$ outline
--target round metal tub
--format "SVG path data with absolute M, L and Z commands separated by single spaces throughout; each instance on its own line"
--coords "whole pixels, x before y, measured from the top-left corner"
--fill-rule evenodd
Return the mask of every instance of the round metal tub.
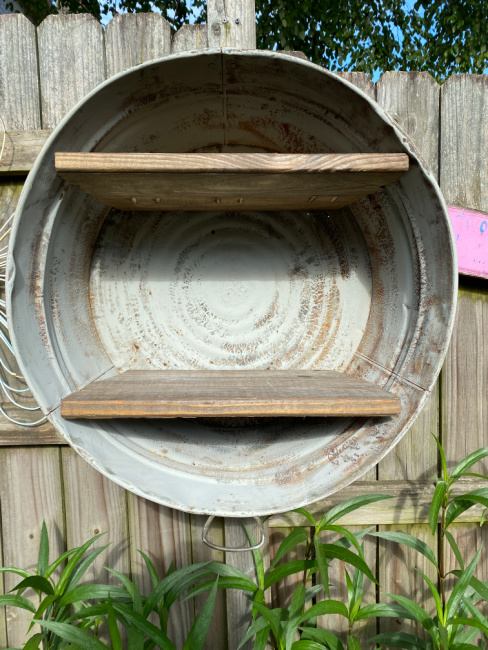
M 455 251 L 446 209 L 435 182 L 407 137 L 379 107 L 353 86 L 318 66 L 277 53 L 224 51 L 181 54 L 142 65 L 101 84 L 68 115 L 51 136 L 27 180 L 13 226 L 7 275 L 10 325 L 17 358 L 33 392 L 51 422 L 89 463 L 125 488 L 154 501 L 190 512 L 242 516 L 280 512 L 310 503 L 349 484 L 373 466 L 399 441 L 417 416 L 436 381 L 450 337 L 456 301 L 457 275 Z M 410 168 L 401 181 L 349 207 L 333 212 L 292 212 L 126 213 L 111 209 L 59 178 L 54 167 L 55 151 L 138 152 L 187 152 L 214 151 L 304 153 L 409 153 Z M 307 418 L 66 421 L 60 417 L 60 399 L 89 383 L 130 368 L 187 369 L 334 369 L 381 386 L 402 398 L 402 415 L 379 419 Z

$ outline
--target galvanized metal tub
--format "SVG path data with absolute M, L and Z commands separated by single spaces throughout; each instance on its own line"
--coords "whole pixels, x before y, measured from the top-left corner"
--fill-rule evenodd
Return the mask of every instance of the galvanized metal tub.
M 357 479 L 388 453 L 410 427 L 433 388 L 449 342 L 455 309 L 457 282 L 455 249 L 445 205 L 433 178 L 408 138 L 378 106 L 347 82 L 311 63 L 270 52 L 225 50 L 181 54 L 141 65 L 100 85 L 69 114 L 51 136 L 27 180 L 13 226 L 7 273 L 9 324 L 17 357 L 33 393 L 52 423 L 90 464 L 120 485 L 148 499 L 186 511 L 234 516 L 262 515 L 290 509 L 318 500 Z M 256 151 L 291 153 L 407 152 L 411 167 L 401 181 L 349 207 L 335 212 L 124 213 L 109 208 L 58 177 L 53 164 L 55 151 L 139 152 Z M 306 419 L 66 421 L 60 417 L 60 399 L 93 381 L 130 368 L 206 369 L 219 368 L 335 369 L 382 386 L 402 398 L 402 415 L 381 419 L 310 418 Z

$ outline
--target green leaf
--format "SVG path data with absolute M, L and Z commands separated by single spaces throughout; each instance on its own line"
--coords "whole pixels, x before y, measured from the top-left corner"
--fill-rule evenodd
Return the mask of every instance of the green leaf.
M 115 570 L 108 567 L 103 567 L 108 571 L 114 575 L 120 580 L 127 591 L 132 600 L 134 600 L 135 588 L 134 584 L 127 577 L 121 573 Z
M 313 617 L 331 614 L 337 614 L 348 618 L 348 611 L 346 607 L 342 602 L 334 600 L 323 600 L 311 607 L 300 617 L 300 623 L 301 623 Z
M 279 565 L 269 572 L 265 579 L 264 588 L 265 591 L 271 586 L 283 578 L 293 574 L 298 573 L 312 569 L 317 566 L 315 560 L 296 560 Z
M 388 604 L 378 603 L 365 606 L 366 607 L 361 608 L 355 618 L 356 621 L 369 618 L 389 617 L 410 619 L 415 621 L 415 617 L 407 610 L 403 606 L 396 604 Z
M 461 568 L 461 572 L 465 570 L 464 562 L 461 553 L 457 544 L 452 535 L 448 530 L 444 530 L 444 534 L 450 546 L 453 551 L 458 562 Z
M 300 639 L 302 640 L 297 641 L 291 646 L 291 650 L 324 650 L 324 646 L 314 641 Z
M 78 562 L 69 576 L 65 590 L 67 592 L 75 587 L 91 565 L 93 564 L 96 559 L 110 544 L 107 544 L 91 551 L 87 556 L 83 558 Z
M 449 505 L 446 515 L 446 529 L 458 517 L 465 511 L 470 508 L 475 504 L 478 503 L 487 507 L 488 505 L 488 488 L 482 488 L 459 496 L 454 498 L 452 502 Z
M 370 580 L 376 584 L 378 584 L 376 579 L 367 565 L 364 560 L 351 551 L 343 548 L 334 544 L 322 544 L 324 550 L 327 558 L 334 558 L 352 565 L 364 573 Z
M 18 607 L 30 611 L 35 614 L 36 608 L 31 601 L 21 596 L 13 594 L 6 594 L 4 595 L 0 595 L 0 606 L 11 606 Z
M 484 624 L 477 620 L 463 617 L 457 617 L 459 618 L 454 618 L 450 620 L 449 625 L 463 625 L 468 626 L 479 629 L 484 632 L 484 633 L 488 638 L 488 626 Z
M 28 588 L 31 588 L 37 591 L 42 592 L 48 595 L 54 595 L 54 590 L 51 584 L 47 579 L 42 576 L 38 575 L 39 576 L 30 576 L 26 578 L 16 585 L 11 591 L 24 590 Z
M 37 633 L 30 637 L 26 644 L 23 646 L 23 650 L 38 650 L 39 646 L 45 637 L 45 634 L 41 632 L 42 633 Z
M 35 622 L 41 624 L 43 628 L 50 630 L 63 639 L 71 643 L 79 646 L 85 650 L 105 650 L 109 647 L 104 644 L 90 635 L 71 625 L 64 623 L 40 620 L 36 620 Z
M 110 585 L 92 584 L 85 585 L 77 586 L 65 593 L 61 598 L 59 602 L 61 606 L 72 604 L 81 601 L 92 599 L 107 599 L 109 595 L 116 598 L 123 598 L 127 596 L 126 590 L 122 588 Z
M 360 545 L 357 539 L 354 534 L 343 526 L 326 524 L 322 527 L 321 531 L 337 532 L 348 540 L 351 546 L 354 546 L 358 552 L 359 556 L 364 559 L 363 553 Z
M 446 606 L 446 612 L 447 620 L 454 616 L 457 611 L 464 593 L 469 585 L 481 553 L 482 547 L 480 547 L 472 560 L 469 564 L 465 571 L 462 572 L 458 581 L 452 591 Z
M 274 560 L 269 568 L 271 569 L 288 553 L 301 543 L 308 542 L 308 532 L 303 528 L 299 527 L 292 530 L 292 532 L 288 535 L 285 538 L 280 545 L 276 553 Z
M 444 627 L 445 624 L 444 613 L 440 595 L 437 589 L 431 580 L 421 571 L 415 567 L 415 570 L 422 576 L 424 580 L 427 584 L 433 596 L 437 611 L 438 618 L 440 622 Z
M 140 550 L 138 550 L 144 560 L 151 582 L 154 589 L 159 582 L 159 578 L 153 564 L 149 558 L 145 553 Z
M 306 509 L 302 508 L 298 508 L 293 511 L 299 514 L 301 514 L 309 520 L 314 527 L 316 526 L 316 522 L 313 516 Z
M 56 595 L 51 595 L 43 599 L 34 615 L 34 618 L 39 619 L 43 616 L 44 612 L 51 606 L 52 606 L 56 599 Z M 31 623 L 29 630 L 32 628 L 33 624 Z
M 0 569 L 0 573 L 9 572 L 9 573 L 13 573 L 22 577 L 26 578 L 32 575 L 31 573 L 25 570 L 14 567 L 1 567 Z
M 447 482 L 448 480 L 448 474 L 446 460 L 443 448 L 440 442 L 439 438 L 438 438 L 433 434 L 432 434 L 436 443 L 441 458 L 441 462 L 443 471 L 444 481 Z
M 122 645 L 120 634 L 118 629 L 117 622 L 114 610 L 111 602 L 111 598 L 109 597 L 107 606 L 108 622 L 108 626 L 111 640 L 112 644 L 112 650 L 123 650 Z
M 70 549 L 65 552 L 54 561 L 48 568 L 44 576 L 45 578 L 49 578 L 60 565 L 78 550 L 75 547 L 74 549 Z
M 438 481 L 435 490 L 433 498 L 430 509 L 429 518 L 430 527 L 432 535 L 434 535 L 436 531 L 439 513 L 441 507 L 447 490 L 447 483 L 444 481 Z
M 354 636 L 347 636 L 347 646 L 348 650 L 361 650 L 361 647 L 358 639 Z
M 57 586 L 57 593 L 62 595 L 68 583 L 69 579 L 77 564 L 89 547 L 100 537 L 105 533 L 101 533 L 93 537 L 80 547 L 77 548 L 72 556 L 69 560 L 61 575 L 60 579 Z
M 389 597 L 396 601 L 411 613 L 414 620 L 418 621 L 428 632 L 435 628 L 435 624 L 432 618 L 415 602 L 403 596 L 390 594 L 385 594 Z
M 322 644 L 331 650 L 344 650 L 344 647 L 341 641 L 334 634 L 327 630 L 307 627 L 300 628 L 301 632 L 302 638 L 314 640 Z
M 324 545 L 318 538 L 319 537 L 315 536 L 314 541 L 315 552 L 317 564 L 320 574 L 320 579 L 325 589 L 328 598 L 330 598 L 330 590 L 328 570 L 328 563 Z
M 131 608 L 119 602 L 113 602 L 112 606 L 117 613 L 122 614 L 122 622 L 127 621 L 147 636 L 162 650 L 175 650 L 175 647 L 168 637 L 158 628 L 153 624 L 146 620 L 143 615 L 138 614 Z
M 183 647 L 183 650 L 201 650 L 207 636 L 213 614 L 219 580 L 219 576 L 217 578 L 206 602 L 190 631 L 189 635 Z
M 253 650 L 266 650 L 268 646 L 268 642 L 270 631 L 270 627 L 266 625 L 263 629 L 256 633 Z M 258 620 L 263 620 L 262 618 Z
M 259 611 L 268 624 L 271 630 L 274 635 L 279 647 L 282 639 L 281 621 L 279 615 L 275 610 L 271 610 L 267 608 L 264 604 L 254 602 L 253 607 Z
M 37 569 L 39 576 L 43 576 L 47 570 L 49 562 L 49 541 L 47 528 L 44 520 L 43 522 L 41 532 L 38 560 Z
M 150 612 L 154 610 L 157 604 L 165 594 L 183 578 L 189 574 L 195 572 L 199 569 L 204 567 L 208 567 L 209 562 L 204 562 L 200 563 L 196 563 L 178 570 L 161 580 L 157 586 L 147 598 L 144 609 L 144 615 L 148 616 Z
M 483 447 L 470 454 L 466 457 L 452 470 L 451 477 L 452 478 L 456 479 L 465 474 L 467 469 L 468 469 L 477 462 L 488 456 L 488 447 Z
M 393 498 L 393 496 L 376 494 L 371 494 L 369 495 L 361 496 L 352 498 L 341 503 L 334 507 L 324 514 L 317 527 L 316 531 L 316 535 L 319 533 L 323 525 L 330 524 L 351 512 L 371 503 Z
M 256 571 L 256 575 L 258 582 L 259 588 L 263 589 L 264 583 L 264 565 L 262 555 L 260 549 L 254 549 L 252 550 Z M 243 523 L 243 527 L 247 536 L 251 546 L 256 545 L 256 541 L 247 527 Z
M 406 545 L 420 553 L 425 557 L 437 568 L 438 567 L 435 555 L 431 548 L 424 542 L 408 534 L 399 532 L 381 531 L 383 532 L 376 532 L 368 533 L 372 536 Z
M 454 643 L 456 644 L 452 644 L 449 646 L 449 650 L 469 650 L 474 648 L 476 650 L 480 650 L 479 646 L 476 646 L 472 644 L 466 643 Z
M 403 648 L 406 650 L 427 650 L 427 644 L 420 638 L 410 634 L 399 632 L 387 632 L 375 636 L 368 641 L 371 643 L 375 643 L 389 647 Z
M 353 533 L 352 533 L 358 541 L 370 533 L 371 531 L 375 530 L 375 526 L 371 526 L 367 528 Z M 335 545 L 340 546 L 344 548 L 350 548 L 351 544 L 345 537 L 343 537 L 336 540 Z
M 249 583 L 251 581 L 238 578 L 229 578 L 225 577 L 220 579 L 218 589 L 234 589 L 243 591 L 249 593 L 254 593 L 258 591 L 257 585 L 253 585 L 253 590 L 251 590 Z M 215 580 L 210 580 L 198 585 L 191 590 L 183 600 L 185 601 L 191 598 L 193 598 L 203 593 L 211 591 Z
M 292 600 L 289 607 L 289 618 L 285 625 L 285 650 L 290 650 L 293 643 L 293 640 L 299 625 L 305 602 L 306 589 L 304 584 L 301 581 L 296 587 L 293 594 Z
M 260 617 L 254 620 L 244 636 L 239 644 L 238 649 L 243 645 L 250 639 L 266 628 L 270 629 L 267 622 L 264 617 Z

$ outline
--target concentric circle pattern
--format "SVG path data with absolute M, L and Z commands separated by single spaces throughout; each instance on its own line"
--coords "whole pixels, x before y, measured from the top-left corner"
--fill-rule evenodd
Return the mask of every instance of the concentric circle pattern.
M 359 344 L 368 320 L 371 295 L 371 275 L 367 251 L 359 228 L 346 210 L 331 217 L 323 213 L 121 213 L 114 210 L 104 224 L 93 255 L 90 288 L 93 316 L 105 350 L 117 368 L 157 368 L 180 369 L 203 368 L 336 368 L 347 366 Z

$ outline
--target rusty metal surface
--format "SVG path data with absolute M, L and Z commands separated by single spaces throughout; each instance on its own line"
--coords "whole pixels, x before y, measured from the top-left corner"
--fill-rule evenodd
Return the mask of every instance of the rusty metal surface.
M 378 462 L 409 428 L 430 393 L 442 363 L 452 329 L 457 287 L 455 250 L 446 209 L 437 186 L 408 139 L 376 104 L 347 82 L 313 64 L 274 53 L 227 50 L 180 54 L 135 68 L 102 84 L 72 111 L 51 136 L 26 183 L 13 228 L 8 269 L 10 326 L 18 359 L 34 393 L 53 424 L 85 459 L 119 484 L 147 498 L 185 511 L 236 516 L 260 515 L 288 510 L 324 497 L 350 483 Z M 54 170 L 54 151 L 90 151 L 107 152 L 264 151 L 288 153 L 409 153 L 410 169 L 400 182 L 349 207 L 330 213 L 283 212 L 125 213 L 110 209 L 59 179 Z M 59 414 L 60 398 L 94 380 L 130 368 L 247 368 L 330 368 L 370 381 L 400 396 L 402 415 L 381 420 L 308 419 L 64 421 Z

